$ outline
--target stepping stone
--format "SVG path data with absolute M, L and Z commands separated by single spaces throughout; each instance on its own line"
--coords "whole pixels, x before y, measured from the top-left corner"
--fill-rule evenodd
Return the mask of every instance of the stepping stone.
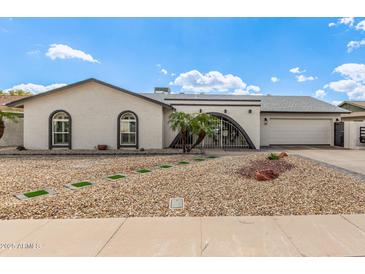
M 77 182 L 66 184 L 64 186 L 69 189 L 74 190 L 88 186 L 92 186 L 96 184 L 95 183 L 87 181 L 80 181 L 78 182 Z
M 42 196 L 47 196 L 54 195 L 56 194 L 54 190 L 47 188 L 43 188 L 45 189 L 41 189 L 34 191 L 29 192 L 21 193 L 14 195 L 14 196 L 20 200 L 26 200 L 37 197 Z
M 160 168 L 167 169 L 167 168 L 171 168 L 172 166 L 173 165 L 163 164 L 165 165 L 160 165 Z
M 194 161 L 205 161 L 205 159 L 203 158 L 195 158 Z
M 144 169 L 140 169 L 135 172 L 139 173 L 148 173 L 152 171 L 150 169 L 142 168 Z
M 106 177 L 107 179 L 107 180 L 111 181 L 115 181 L 126 178 L 126 176 L 122 174 L 113 174 L 115 175 L 111 175 Z

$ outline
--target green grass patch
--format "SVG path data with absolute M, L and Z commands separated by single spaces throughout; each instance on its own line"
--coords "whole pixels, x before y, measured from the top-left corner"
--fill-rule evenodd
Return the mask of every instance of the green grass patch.
M 36 191 L 24 193 L 24 196 L 28 197 L 26 198 L 31 198 L 43 195 L 49 194 L 50 193 L 45 190 L 38 190 Z
M 126 176 L 121 174 L 116 174 L 114 175 L 108 176 L 107 179 L 112 180 L 117 180 L 121 179 L 126 178 Z
M 86 186 L 88 186 L 92 185 L 92 183 L 87 181 L 81 181 L 83 182 L 72 183 L 71 185 L 78 188 Z
M 205 161 L 205 159 L 203 158 L 195 158 L 194 161 Z
M 165 168 L 163 169 L 169 168 L 173 167 L 171 166 L 173 165 L 163 164 L 165 165 L 160 165 L 160 168 Z
M 208 156 L 207 157 L 207 158 L 212 159 L 218 158 L 219 157 L 214 155 L 210 155 Z
M 151 172 L 151 170 L 143 168 L 144 169 L 140 169 L 136 171 L 139 173 L 147 173 Z
M 185 161 L 181 161 L 177 163 L 180 165 L 186 165 L 190 163 L 191 162 Z

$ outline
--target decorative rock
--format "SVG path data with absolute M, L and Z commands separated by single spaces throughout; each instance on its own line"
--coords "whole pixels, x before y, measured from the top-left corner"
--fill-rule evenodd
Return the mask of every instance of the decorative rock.
M 261 181 L 271 180 L 276 178 L 280 175 L 276 172 L 275 172 L 271 169 L 265 169 L 267 170 L 262 170 L 256 171 L 256 180 Z
M 288 154 L 286 152 L 282 152 L 278 155 L 279 159 L 286 157 L 288 157 Z

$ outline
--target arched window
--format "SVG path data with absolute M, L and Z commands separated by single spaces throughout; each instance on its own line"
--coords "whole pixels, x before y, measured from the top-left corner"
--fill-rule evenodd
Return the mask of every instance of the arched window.
M 71 116 L 65 111 L 61 110 L 53 112 L 50 116 L 50 143 L 49 145 L 50 149 L 54 147 L 67 147 L 71 149 Z
M 123 147 L 134 147 L 138 148 L 138 119 L 136 114 L 130 111 L 125 111 L 120 114 L 118 118 L 118 148 Z

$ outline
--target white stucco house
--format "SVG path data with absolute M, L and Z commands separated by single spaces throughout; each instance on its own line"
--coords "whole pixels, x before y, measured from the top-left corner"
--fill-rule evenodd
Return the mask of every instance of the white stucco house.
M 89 79 L 9 103 L 8 106 L 24 108 L 24 146 L 29 149 L 54 149 L 58 148 L 81 149 L 93 149 L 98 145 L 102 144 L 114 149 L 162 148 L 179 146 L 179 136 L 169 128 L 168 115 L 174 111 L 182 111 L 192 113 L 205 112 L 217 116 L 221 122 L 214 135 L 205 139 L 201 146 L 219 148 L 245 148 L 258 149 L 262 146 L 277 145 L 333 145 L 334 135 L 334 122 L 340 121 L 340 115 L 349 111 L 308 96 L 262 96 L 238 95 L 178 94 L 171 94 L 168 88 L 156 88 L 154 93 L 137 93 L 94 79 Z

